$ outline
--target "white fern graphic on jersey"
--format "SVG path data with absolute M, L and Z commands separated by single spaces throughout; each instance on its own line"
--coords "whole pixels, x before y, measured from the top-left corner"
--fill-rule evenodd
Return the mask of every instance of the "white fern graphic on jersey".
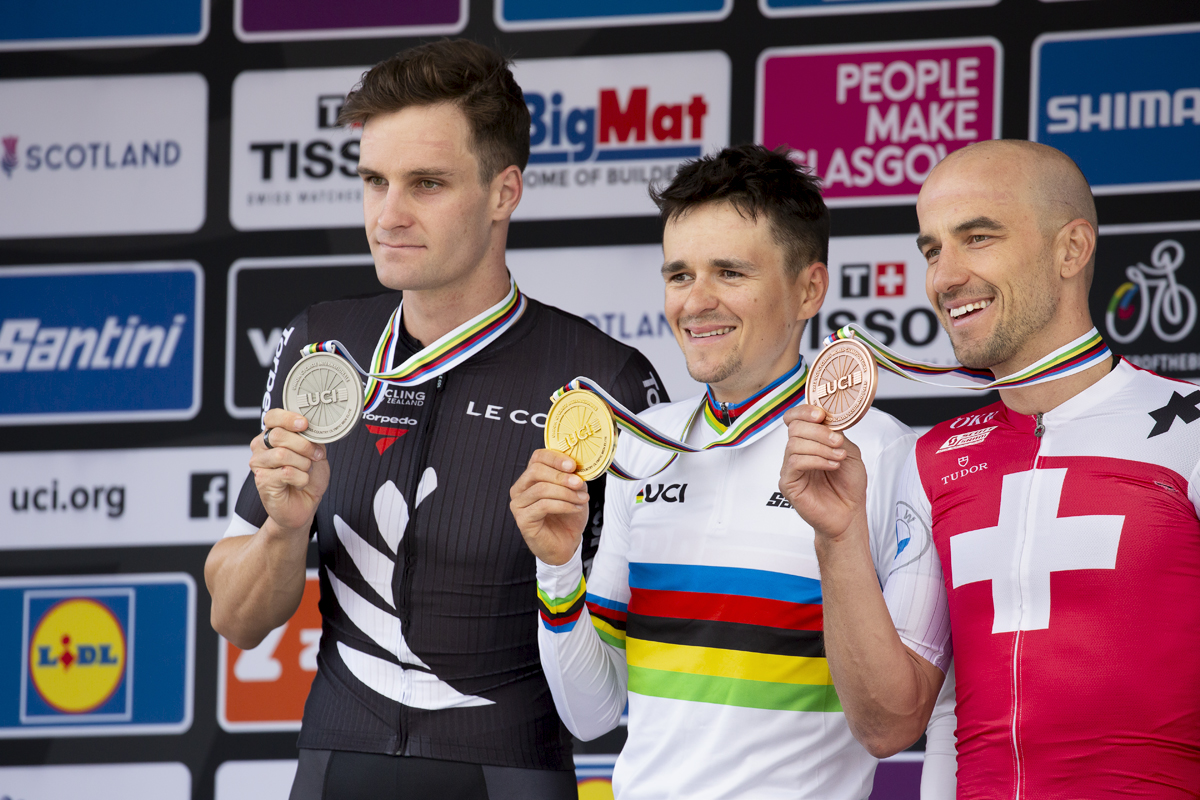
M 340 580 L 330 571 L 326 571 L 338 603 L 351 621 L 382 648 L 396 655 L 401 663 L 430 669 L 409 647 L 404 636 L 399 616 L 395 612 L 392 585 L 398 549 L 408 523 L 410 514 L 407 502 L 395 483 L 389 480 L 377 490 L 373 503 L 373 511 L 387 551 L 381 552 L 366 541 L 339 516 L 334 516 L 334 526 L 340 542 L 377 597 L 393 610 L 381 609 Z M 353 674 L 368 687 L 382 695 L 410 707 L 429 709 L 491 705 L 493 701 L 459 692 L 432 673 L 416 669 L 409 669 L 354 649 L 338 641 L 338 651 L 343 661 Z M 425 470 L 418 485 L 414 509 L 437 488 L 437 475 L 431 466 Z

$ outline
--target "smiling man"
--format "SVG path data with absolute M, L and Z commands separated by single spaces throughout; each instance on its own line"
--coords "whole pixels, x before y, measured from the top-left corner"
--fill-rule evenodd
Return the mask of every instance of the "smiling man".
M 824 583 L 830 667 L 856 737 L 880 757 L 908 746 L 924 728 L 952 651 L 957 684 L 958 798 L 1193 798 L 1200 783 L 1200 435 L 1197 387 L 1155 376 L 1109 354 L 1093 328 L 1088 303 L 1096 244 L 1096 210 L 1085 178 L 1067 155 L 1041 144 L 994 140 L 958 150 L 933 170 L 918 196 L 919 244 L 928 264 L 926 288 L 962 364 L 1020 380 L 1000 389 L 1001 402 L 934 427 L 909 453 L 899 489 L 899 509 L 913 557 L 897 567 L 881 594 L 867 553 L 869 486 L 858 447 L 818 424 L 823 412 L 806 405 L 791 412 L 792 433 L 780 489 L 814 527 Z
M 504 58 L 488 48 L 458 39 L 410 49 L 372 68 L 346 100 L 340 122 L 363 124 L 359 168 L 363 181 L 365 229 L 380 282 L 396 291 L 368 298 L 321 303 L 304 310 L 285 331 L 278 365 L 269 382 L 270 404 L 226 538 L 213 547 L 205 568 L 214 628 L 242 649 L 253 648 L 294 613 L 302 595 L 309 538 L 317 533 L 323 625 L 316 672 L 305 710 L 292 800 L 411 798 L 438 800 L 563 800 L 577 797 L 569 734 L 558 719 L 537 655 L 535 569 L 507 508 L 507 490 L 542 437 L 549 395 L 569 377 L 585 371 L 635 410 L 648 406 L 647 387 L 663 386 L 645 358 L 580 319 L 519 294 L 505 267 L 505 243 L 529 151 L 530 115 Z M 345 438 L 322 447 L 299 436 L 309 421 L 278 406 L 285 377 L 306 344 L 336 339 L 359 363 L 391 371 L 412 360 L 431 366 L 458 352 L 452 366 L 401 389 L 373 384 L 378 401 Z M 585 554 L 594 553 L 603 486 L 597 486 L 586 501 Z
M 822 589 L 811 529 L 778 493 L 779 467 L 789 433 L 777 420 L 768 434 L 749 445 L 682 455 L 658 473 L 669 455 L 628 434 L 619 438 L 617 461 L 643 480 L 607 483 L 604 536 L 585 585 L 580 545 L 588 513 L 581 483 L 561 454 L 540 450 L 512 491 L 514 516 L 536 557 L 544 624 L 538 634 L 543 666 L 562 719 L 578 737 L 589 740 L 617 726 L 628 699 L 628 740 L 613 771 L 616 798 L 810 798 L 855 800 L 870 795 L 875 761 L 851 736 L 825 663 L 822 627 Z M 657 197 L 663 221 L 665 311 L 693 378 L 709 385 L 702 396 L 648 410 L 640 419 L 669 435 L 701 448 L 754 423 L 765 408 L 779 409 L 798 400 L 807 367 L 798 353 L 805 324 L 819 309 L 826 292 L 829 216 L 814 180 L 781 153 L 748 144 L 689 163 Z M 895 480 L 914 435 L 892 417 L 872 409 L 857 428 L 872 479 L 865 517 L 871 530 L 870 555 L 878 581 L 884 580 L 897 552 L 892 522 Z

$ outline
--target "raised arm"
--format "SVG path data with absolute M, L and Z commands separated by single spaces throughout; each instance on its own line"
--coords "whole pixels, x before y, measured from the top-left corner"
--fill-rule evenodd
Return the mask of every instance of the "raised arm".
M 297 433 L 308 425 L 303 416 L 274 408 L 265 417 L 271 448 L 265 446 L 262 435 L 253 438 L 250 464 L 259 497 L 268 517 L 257 532 L 245 521 L 247 535 L 227 536 L 212 547 L 205 564 L 205 581 L 212 598 L 211 623 L 215 630 L 241 649 L 252 649 L 273 629 L 285 623 L 297 609 L 304 589 L 307 548 L 316 508 L 329 483 L 329 469 L 324 446 L 312 443 Z
M 539 620 L 538 641 L 542 666 L 560 717 L 571 732 L 582 740 L 591 740 L 617 727 L 625 706 L 628 675 L 625 657 L 625 606 L 628 600 L 628 565 L 624 555 L 626 538 L 618 506 L 622 495 L 608 486 L 603 533 L 592 569 L 593 587 L 589 587 L 583 572 L 581 539 L 588 513 L 588 486 L 574 474 L 575 464 L 560 453 L 538 449 L 510 493 L 512 512 L 537 562 Z
M 870 547 L 866 504 L 867 474 L 858 448 L 842 434 L 823 426 L 824 410 L 803 404 L 788 411 L 784 418 L 790 434 L 780 479 L 780 491 L 816 532 L 816 550 L 821 570 L 826 650 L 832 677 L 852 732 L 872 755 L 884 758 L 908 747 L 923 734 L 944 678 L 941 668 L 902 643 L 881 590 Z

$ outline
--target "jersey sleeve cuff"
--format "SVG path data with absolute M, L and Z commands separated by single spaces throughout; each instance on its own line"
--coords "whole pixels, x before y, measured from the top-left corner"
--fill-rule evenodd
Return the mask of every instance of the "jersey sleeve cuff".
M 259 528 L 234 513 L 230 518 L 230 523 L 223 535 L 222 538 L 228 538 L 240 536 L 251 535 L 257 533 Z
M 900 638 L 903 644 L 938 668 L 945 674 L 948 670 L 952 654 L 949 644 L 943 649 L 938 649 L 921 642 L 915 641 L 900 633 Z
M 586 584 L 584 579 L 581 554 L 582 542 L 570 560 L 561 566 L 550 565 L 538 559 L 536 565 L 539 616 L 544 627 L 553 633 L 566 633 L 572 630 L 580 617 L 586 601 Z

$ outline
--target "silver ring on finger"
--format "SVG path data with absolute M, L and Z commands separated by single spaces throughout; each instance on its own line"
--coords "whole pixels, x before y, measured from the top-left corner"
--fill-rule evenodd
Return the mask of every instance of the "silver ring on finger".
M 264 431 L 263 438 L 263 443 L 266 449 L 273 449 L 274 447 L 270 442 L 269 438 L 269 434 L 274 429 L 268 428 Z

